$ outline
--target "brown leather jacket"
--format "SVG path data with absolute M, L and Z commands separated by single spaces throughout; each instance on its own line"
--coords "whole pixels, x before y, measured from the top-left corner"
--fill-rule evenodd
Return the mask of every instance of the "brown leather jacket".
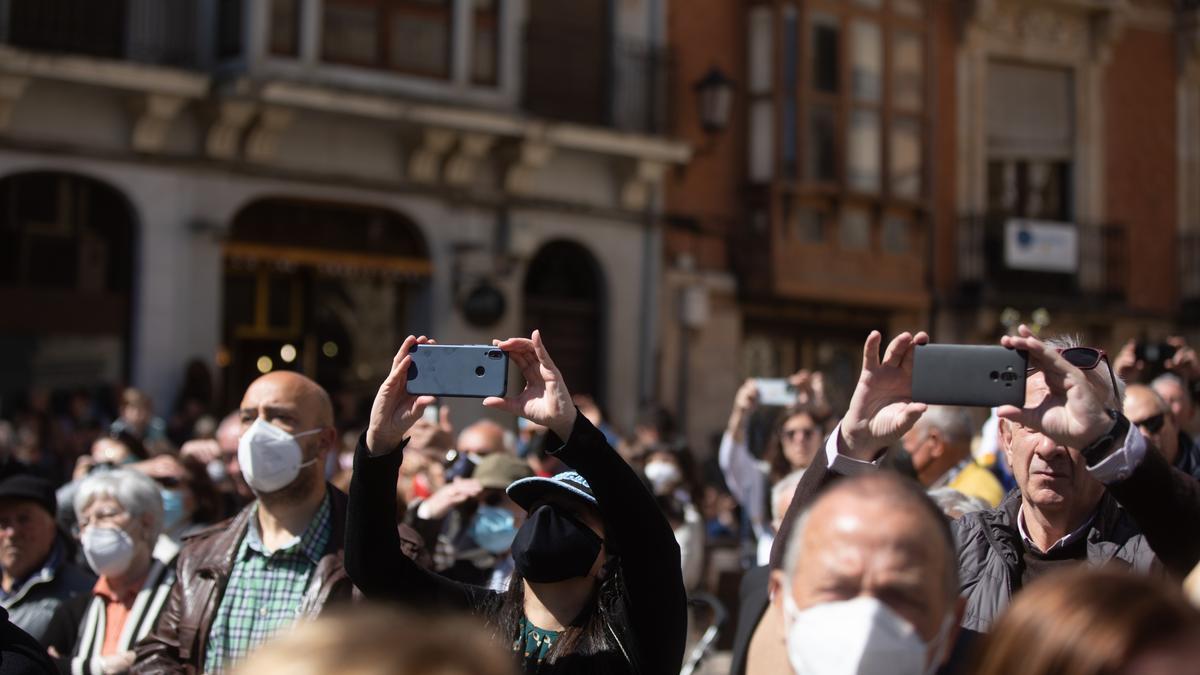
M 233 518 L 205 529 L 188 538 L 178 557 L 177 580 L 152 632 L 137 645 L 133 673 L 198 673 L 203 671 L 209 632 L 234 564 L 234 556 L 247 529 L 252 508 L 252 503 Z M 316 617 L 327 604 L 350 599 L 354 593 L 352 584 L 343 567 L 343 552 L 347 497 L 333 486 L 327 486 L 332 502 L 332 531 L 327 550 L 319 562 L 299 611 L 300 617 Z

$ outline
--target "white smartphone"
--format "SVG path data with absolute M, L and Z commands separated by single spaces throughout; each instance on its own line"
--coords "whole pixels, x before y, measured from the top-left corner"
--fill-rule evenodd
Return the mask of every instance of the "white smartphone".
M 783 407 L 791 406 L 796 402 L 797 394 L 795 387 L 784 378 L 755 378 L 754 382 L 758 390 L 760 405 Z

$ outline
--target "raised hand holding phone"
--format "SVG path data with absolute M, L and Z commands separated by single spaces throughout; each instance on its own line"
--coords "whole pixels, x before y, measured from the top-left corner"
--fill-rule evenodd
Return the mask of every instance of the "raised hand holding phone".
M 409 369 L 412 363 L 412 348 L 417 345 L 437 344 L 425 336 L 415 337 L 410 335 L 404 341 L 395 356 L 388 376 L 382 384 L 372 405 L 366 437 L 367 448 L 372 455 L 381 455 L 390 452 L 400 445 L 405 435 L 415 422 L 421 418 L 426 407 L 436 401 L 434 396 L 409 394 L 406 387 Z
M 914 336 L 906 331 L 891 341 L 882 359 L 878 356 L 882 337 L 878 331 L 871 331 L 864 344 L 863 364 L 859 380 L 845 415 L 841 421 L 838 442 L 839 453 L 855 459 L 872 461 L 880 450 L 897 441 L 914 425 L 926 409 L 926 405 L 912 401 L 913 346 L 929 342 L 929 336 L 921 331 Z
M 565 441 L 569 438 L 578 413 L 560 372 L 545 348 L 539 330 L 534 330 L 530 338 L 513 338 L 492 342 L 496 347 L 504 351 L 519 369 L 525 381 L 524 389 L 517 394 L 504 397 L 493 396 L 484 399 L 483 405 L 489 408 L 506 411 L 548 428 Z

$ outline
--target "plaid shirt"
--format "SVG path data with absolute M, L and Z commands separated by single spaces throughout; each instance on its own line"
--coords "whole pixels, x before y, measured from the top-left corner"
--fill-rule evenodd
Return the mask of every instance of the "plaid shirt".
M 211 628 L 204 669 L 206 673 L 221 673 L 279 630 L 288 627 L 297 619 L 301 604 L 319 560 L 324 553 L 331 536 L 332 526 L 330 498 L 327 494 L 310 524 L 301 536 L 278 550 L 269 553 L 262 542 L 256 511 L 252 513 L 247 531 L 238 549 L 230 578 Z

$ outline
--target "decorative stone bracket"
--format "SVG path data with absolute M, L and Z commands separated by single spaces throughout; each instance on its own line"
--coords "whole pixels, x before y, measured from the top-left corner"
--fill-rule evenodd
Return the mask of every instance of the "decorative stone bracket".
M 504 191 L 514 195 L 527 195 L 532 191 L 533 179 L 537 172 L 547 164 L 554 153 L 554 146 L 543 141 L 530 139 L 520 142 L 516 146 L 513 158 L 504 174 Z
M 620 203 L 623 208 L 632 211 L 639 211 L 645 209 L 649 204 L 653 192 L 662 181 L 666 168 L 666 163 L 647 160 L 638 160 L 633 165 L 631 170 L 621 186 L 620 197 Z
M 137 98 L 134 105 L 136 118 L 133 127 L 131 143 L 134 150 L 145 153 L 154 154 L 161 152 L 165 144 L 170 126 L 184 106 L 186 99 L 182 96 L 154 93 L 149 93 Z
M 479 164 L 484 161 L 490 149 L 496 141 L 496 137 L 491 135 L 475 133 L 467 133 L 462 135 L 456 152 L 447 160 L 444 171 L 444 179 L 447 184 L 459 187 L 469 186 L 474 180 Z
M 263 109 L 246 138 L 245 151 L 245 156 L 248 161 L 257 162 L 267 162 L 274 159 L 278 146 L 279 138 L 291 123 L 293 119 L 293 112 L 289 109 L 272 106 L 268 106 Z
M 454 146 L 457 139 L 457 134 L 450 130 L 437 128 L 427 128 L 423 131 L 421 144 L 413 150 L 408 163 L 408 178 L 414 182 L 429 184 L 438 183 L 444 158 Z
M 0 76 L 0 132 L 7 131 L 11 118 L 12 113 L 28 86 L 29 78 L 24 76 L 5 74 Z
M 213 109 L 212 121 L 205 139 L 205 152 L 210 158 L 230 160 L 236 159 L 240 152 L 241 141 L 244 133 L 257 111 L 257 104 L 248 101 L 229 100 L 218 103 Z

